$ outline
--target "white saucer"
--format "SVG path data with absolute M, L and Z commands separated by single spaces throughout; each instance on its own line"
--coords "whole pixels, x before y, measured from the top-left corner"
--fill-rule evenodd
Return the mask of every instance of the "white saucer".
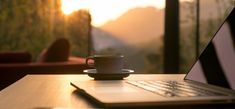
M 82 71 L 85 73 L 97 73 L 97 70 L 95 69 L 87 69 Z M 122 69 L 122 70 L 121 74 L 125 73 L 133 73 L 134 71 L 135 70 L 127 69 Z M 104 73 L 107 74 L 115 74 L 113 73 Z M 121 73 L 114 73 L 116 74 L 120 74 Z M 102 74 L 104 74 L 103 72 Z M 100 74 L 100 73 L 99 72 L 99 74 Z
M 134 70 L 126 69 L 122 69 L 122 72 L 120 73 L 97 73 L 97 70 L 95 69 L 86 69 L 88 70 L 83 70 L 83 72 L 89 74 L 87 75 L 95 79 L 96 80 L 122 80 L 124 78 L 129 76 L 129 74 L 134 72 Z

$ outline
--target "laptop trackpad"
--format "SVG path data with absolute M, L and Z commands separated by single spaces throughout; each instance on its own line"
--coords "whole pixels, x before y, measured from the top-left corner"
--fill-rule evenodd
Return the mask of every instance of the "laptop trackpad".
M 79 82 L 70 82 L 75 85 L 79 88 L 85 90 L 87 93 L 87 91 L 91 92 L 89 91 L 94 91 L 96 93 L 116 93 L 123 92 L 121 93 L 125 92 L 129 93 L 138 92 L 138 90 L 131 87 L 124 82 L 122 81 L 79 81 L 81 82 L 77 81 Z
M 82 89 L 83 90 L 89 95 L 93 97 L 99 101 L 105 103 L 109 103 L 114 102 L 112 103 L 123 102 L 129 102 L 134 101 L 136 102 L 141 101 L 145 101 L 145 99 L 149 101 L 153 101 L 157 99 L 164 98 L 151 92 L 143 90 L 139 88 L 132 85 L 128 84 L 124 81 L 81 81 L 79 82 L 71 82 L 71 84 L 77 86 L 78 89 Z
M 139 92 L 137 90 L 126 86 L 123 86 L 119 87 L 121 86 L 117 87 L 113 86 L 109 87 L 105 86 L 96 87 L 93 86 L 89 88 L 92 89 L 94 91 L 96 91 L 96 93 L 119 93 L 120 92 L 124 93 L 128 93 Z

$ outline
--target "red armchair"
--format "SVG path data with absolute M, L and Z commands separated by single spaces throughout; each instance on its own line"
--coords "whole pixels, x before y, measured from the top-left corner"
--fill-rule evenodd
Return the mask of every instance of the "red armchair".
M 27 55 L 30 53 L 24 52 L 26 53 L 21 52 L 17 53 L 15 52 L 11 53 L 10 52 L 6 53 L 0 53 L 0 90 L 1 90 L 6 87 L 23 77 L 28 74 L 77 74 L 82 73 L 83 70 L 88 68 L 85 64 L 85 59 L 83 58 L 75 57 L 71 57 L 67 60 L 69 61 L 59 62 L 53 62 L 47 63 L 43 62 L 38 63 L 34 62 L 31 62 L 31 55 Z

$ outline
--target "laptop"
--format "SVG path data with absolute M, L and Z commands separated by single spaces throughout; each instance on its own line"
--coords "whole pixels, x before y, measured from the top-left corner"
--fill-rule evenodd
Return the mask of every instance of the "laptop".
M 79 93 L 83 93 L 88 97 L 99 103 L 103 106 L 108 107 L 137 106 L 166 106 L 187 105 L 220 104 L 235 104 L 235 9 L 233 9 L 222 25 L 220 27 L 208 45 L 202 53 L 197 60 L 183 80 L 179 81 L 171 80 L 154 80 L 128 80 L 128 79 L 117 81 L 72 81 L 71 85 L 75 87 Z

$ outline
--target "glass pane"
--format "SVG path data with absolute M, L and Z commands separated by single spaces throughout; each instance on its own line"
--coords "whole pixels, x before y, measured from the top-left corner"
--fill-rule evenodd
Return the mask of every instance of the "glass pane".
M 133 69 L 138 73 L 161 73 L 163 65 L 163 42 L 164 20 L 164 14 L 165 0 L 104 0 L 91 0 L 90 12 L 92 17 L 92 26 L 93 24 L 92 32 L 93 50 L 93 54 L 124 54 L 126 58 L 127 62 L 127 67 Z

